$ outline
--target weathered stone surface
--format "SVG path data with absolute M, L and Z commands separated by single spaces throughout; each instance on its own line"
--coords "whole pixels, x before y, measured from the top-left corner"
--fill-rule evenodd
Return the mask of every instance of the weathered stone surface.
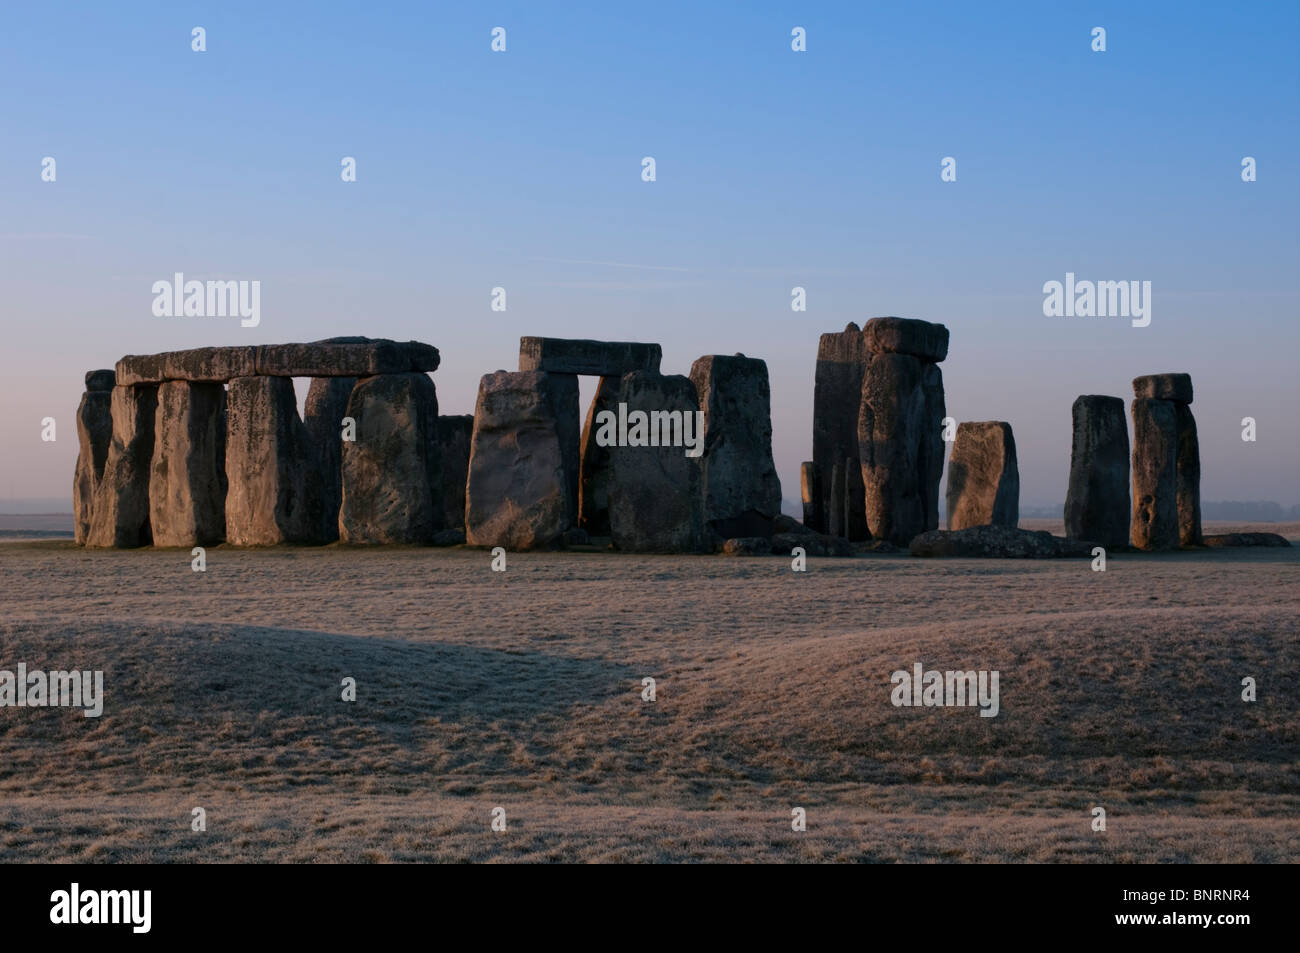
M 443 529 L 434 534 L 432 541 L 432 545 L 438 547 L 445 547 L 457 545 L 462 545 L 466 543 L 466 535 L 464 529 Z
M 154 443 L 154 427 L 158 388 L 151 386 L 115 386 L 111 394 L 112 437 L 101 476 L 96 486 L 89 530 L 86 539 L 87 546 L 128 548 L 152 544 L 152 533 L 149 517 L 149 475 Z
M 1073 432 L 1070 475 L 1064 510 L 1066 536 L 1094 541 L 1107 548 L 1128 546 L 1130 539 L 1129 443 L 1124 404 L 1122 398 L 1097 395 L 1081 395 L 1072 406 Z
M 288 377 L 325 376 L 361 377 L 407 373 L 425 373 L 437 370 L 441 359 L 437 348 L 420 342 L 397 342 L 385 339 L 372 339 L 357 337 L 338 337 L 310 343 L 259 346 L 256 350 L 257 374 Z
M 1133 488 L 1131 532 L 1131 544 L 1140 549 L 1172 549 L 1179 545 L 1176 472 L 1177 420 L 1175 405 L 1171 401 L 1139 398 L 1133 401 L 1131 409 L 1134 428 L 1132 479 Z
M 85 372 L 85 388 L 87 392 L 110 392 L 116 383 L 114 369 L 100 369 Z
M 742 537 L 725 539 L 721 551 L 723 555 L 732 556 L 766 556 L 772 554 L 772 541 L 770 537 L 760 536 L 756 537 Z
M 821 516 L 808 526 L 823 532 L 831 532 L 829 510 L 831 505 L 832 467 L 848 458 L 859 459 L 857 422 L 863 379 L 871 357 L 865 337 L 855 323 L 850 322 L 843 332 L 822 333 L 819 342 L 814 391 L 813 447 L 812 454 L 820 482 Z
M 1143 399 L 1168 400 L 1180 403 L 1189 404 L 1193 402 L 1193 388 L 1190 375 L 1186 373 L 1166 373 L 1138 377 L 1133 380 L 1133 385 L 1135 398 Z
M 778 514 L 773 521 L 773 528 L 774 534 L 819 535 L 816 531 L 795 519 L 784 514 Z
M 855 546 L 846 539 L 815 533 L 777 533 L 772 537 L 771 552 L 776 555 L 790 555 L 795 547 L 803 548 L 806 556 L 831 557 L 850 557 L 855 555 Z
M 520 371 L 533 371 L 618 378 L 627 373 L 639 370 L 659 374 L 662 352 L 660 344 L 629 342 L 617 342 L 539 337 L 521 337 L 519 367 Z
M 346 413 L 356 421 L 356 440 L 342 442 L 342 501 L 339 514 L 339 541 L 350 544 L 392 543 L 427 544 L 444 527 L 441 472 L 437 430 L 437 402 L 434 384 L 426 373 L 383 374 L 359 380 L 353 388 Z
M 459 530 L 464 535 L 466 486 L 474 419 L 472 415 L 443 415 L 438 418 L 438 443 L 440 452 L 442 475 L 442 495 L 445 527 Z
M 920 498 L 925 530 L 938 529 L 939 486 L 942 478 L 947 447 L 943 437 L 943 421 L 946 415 L 946 409 L 942 372 L 937 364 L 924 364 L 922 370 L 922 389 L 924 397 L 924 413 L 919 435 L 919 446 L 917 462 L 917 487 Z
M 614 546 L 621 550 L 644 552 L 699 552 L 708 548 L 701 483 L 702 458 L 687 456 L 688 447 L 667 445 L 662 432 L 657 439 L 661 446 L 611 446 L 608 491 L 610 533 Z M 629 418 L 635 411 L 677 413 L 684 424 L 689 419 L 693 428 L 699 404 L 695 386 L 690 378 L 679 375 L 665 376 L 639 371 L 622 376 L 617 401 L 626 405 Z
M 225 391 L 222 384 L 169 381 L 159 385 L 149 491 L 150 521 L 154 545 L 192 547 L 220 542 L 224 536 L 226 484 L 225 465 Z
M 103 473 L 112 437 L 111 390 L 107 392 L 88 388 L 82 397 L 77 412 L 77 427 L 79 450 L 75 468 L 73 493 L 74 513 L 74 537 L 77 544 L 85 545 L 90 531 L 95 491 Z
M 440 363 L 437 348 L 420 342 L 405 342 L 357 337 L 340 337 L 312 343 L 252 346 L 210 347 L 148 355 L 127 355 L 116 363 L 116 377 L 119 384 L 157 383 L 166 380 L 189 380 L 197 382 L 221 382 L 249 376 L 316 377 L 361 377 L 382 374 L 435 371 Z
M 947 490 L 947 526 L 950 531 L 989 525 L 1016 526 L 1019 518 L 1019 488 L 1018 465 L 1014 438 L 1010 424 L 1002 421 L 963 422 L 958 426 L 950 460 Z
M 1199 446 L 1195 420 L 1189 406 L 1184 403 L 1175 403 L 1177 439 L 1176 464 L 1176 502 L 1180 545 L 1194 546 L 1202 544 Z
M 1252 532 L 1248 533 L 1234 533 L 1203 536 L 1202 545 L 1215 548 L 1224 547 L 1261 546 L 1268 547 L 1288 547 L 1292 545 L 1284 536 L 1275 533 L 1261 532 Z
M 474 545 L 524 550 L 554 545 L 576 518 L 576 464 L 570 479 L 568 456 L 577 457 L 577 379 L 571 375 L 536 371 L 514 372 L 499 371 L 482 376 L 477 401 L 467 484 L 466 517 L 467 542 Z M 570 428 L 573 432 L 573 446 L 568 446 Z
M 822 498 L 822 483 L 816 462 L 806 461 L 801 464 L 800 477 L 803 524 L 815 532 L 819 531 L 814 527 L 824 527 L 824 506 Z
M 312 379 L 304 406 L 303 422 L 317 458 L 317 483 L 321 496 L 321 522 L 319 530 L 321 542 L 333 542 L 339 538 L 339 516 L 342 500 L 342 469 L 343 423 L 356 379 L 348 377 L 318 377 Z
M 772 520 L 780 511 L 781 489 L 772 454 L 770 392 L 766 362 L 745 357 L 712 355 L 699 358 L 692 366 L 690 377 L 695 385 L 704 415 L 705 436 L 702 463 L 702 481 L 705 504 L 705 518 L 713 532 L 721 537 L 762 536 L 770 538 Z
M 582 429 L 580 445 L 579 526 L 587 531 L 590 536 L 610 536 L 609 507 L 609 487 L 611 456 L 611 448 L 599 446 L 596 442 L 596 417 L 604 411 L 617 412 L 618 394 L 621 378 L 601 377 Z
M 943 325 L 920 320 L 895 317 L 877 317 L 867 321 L 862 330 L 867 347 L 873 353 L 898 353 L 911 355 L 928 362 L 942 362 L 947 356 L 949 341 L 949 330 Z
M 1090 556 L 1094 542 L 1056 537 L 1049 533 L 1023 530 L 1005 525 L 984 525 L 958 530 L 932 530 L 919 535 L 910 542 L 909 549 L 913 556 L 932 557 L 1050 558 Z
M 227 392 L 227 424 L 226 465 L 228 488 L 226 503 L 226 542 L 243 546 L 324 542 L 320 534 L 322 523 L 322 494 L 317 472 L 317 455 L 304 424 L 299 417 L 291 378 L 255 376 L 232 379 Z
M 843 538 L 845 533 L 845 515 L 846 511 L 845 498 L 846 482 L 844 476 L 844 463 L 837 462 L 832 465 L 832 479 L 830 487 L 830 497 L 827 514 L 828 519 L 827 528 L 828 535 L 838 538 Z
M 921 450 L 933 429 L 940 427 L 940 421 L 930 421 L 926 415 L 931 402 L 923 385 L 925 376 L 924 366 L 919 359 L 910 355 L 887 353 L 874 356 L 864 378 L 860 404 L 858 445 L 865 491 L 866 518 L 872 538 L 883 539 L 904 546 L 917 534 L 925 530 L 929 522 L 929 496 L 921 488 Z

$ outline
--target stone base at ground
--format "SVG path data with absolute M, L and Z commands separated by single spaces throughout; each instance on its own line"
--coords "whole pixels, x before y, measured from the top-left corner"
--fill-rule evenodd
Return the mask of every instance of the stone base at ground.
M 1054 536 L 1047 532 L 1031 531 L 1005 526 L 978 526 L 955 531 L 935 530 L 920 534 L 909 543 L 909 550 L 913 556 L 936 557 L 1046 558 L 1079 557 L 1091 556 L 1095 543 Z

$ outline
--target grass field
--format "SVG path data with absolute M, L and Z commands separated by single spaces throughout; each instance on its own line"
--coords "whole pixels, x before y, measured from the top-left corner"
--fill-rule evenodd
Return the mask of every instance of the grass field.
M 65 541 L 0 544 L 0 669 L 103 669 L 106 707 L 98 720 L 64 708 L 0 708 L 0 861 L 402 861 L 525 860 L 1293 862 L 1300 858 L 1300 548 L 1113 555 L 1104 574 L 1085 561 L 920 560 L 901 555 L 812 560 L 802 575 L 785 558 L 645 557 L 598 553 L 511 554 L 506 573 L 490 572 L 488 553 L 466 549 L 209 549 L 207 573 L 191 572 L 188 550 L 84 551 Z M 894 708 L 890 673 L 918 662 L 935 669 L 998 669 L 1001 713 L 982 719 L 975 708 Z M 1258 701 L 1240 700 L 1244 676 L 1258 680 Z M 342 678 L 356 678 L 357 701 L 340 701 Z M 657 679 L 657 701 L 641 701 L 643 676 Z M 190 830 L 194 806 L 207 810 L 207 832 Z M 807 809 L 807 831 L 790 830 L 794 806 Z M 1091 830 L 1093 806 L 1106 808 L 1107 831 Z M 505 808 L 507 830 L 490 830 L 492 808 Z

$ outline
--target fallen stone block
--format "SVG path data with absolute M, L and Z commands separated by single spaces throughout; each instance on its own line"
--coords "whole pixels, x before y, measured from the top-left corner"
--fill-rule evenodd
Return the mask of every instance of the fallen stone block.
M 745 537 L 725 539 L 721 551 L 723 555 L 732 556 L 766 556 L 772 554 L 772 541 L 770 537 Z
M 1260 546 L 1267 547 L 1288 547 L 1292 545 L 1284 536 L 1275 533 L 1261 532 L 1244 532 L 1227 534 L 1207 535 L 1203 537 L 1202 545 L 1215 548 Z
M 1029 531 L 1003 525 L 984 525 L 958 530 L 933 530 L 919 535 L 909 543 L 911 555 L 925 557 L 1034 558 L 1090 557 L 1096 543 L 1058 537 L 1046 532 Z

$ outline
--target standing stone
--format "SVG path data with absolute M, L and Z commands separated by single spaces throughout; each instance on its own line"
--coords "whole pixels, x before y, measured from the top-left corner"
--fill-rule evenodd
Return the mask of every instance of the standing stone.
M 854 543 L 871 539 L 865 518 L 865 488 L 860 465 L 856 458 L 847 458 L 843 464 L 844 478 L 844 508 L 842 520 L 842 526 L 845 537 Z
M 863 382 L 858 425 L 858 443 L 865 493 L 866 518 L 872 538 L 885 540 L 896 545 L 906 545 L 915 536 L 927 530 L 929 502 L 921 490 L 921 449 L 931 425 L 926 416 L 927 398 L 924 386 L 924 364 L 913 355 L 884 353 L 874 356 Z
M 312 379 L 305 402 L 303 422 L 317 455 L 321 508 L 320 539 L 324 542 L 333 542 L 339 538 L 339 516 L 342 500 L 342 472 L 343 420 L 347 413 L 348 404 L 357 379 L 350 377 L 317 377 Z
M 722 538 L 772 536 L 772 520 L 780 513 L 781 489 L 771 450 L 770 390 L 766 362 L 741 356 L 704 356 L 694 362 L 690 375 L 698 394 L 705 428 L 702 475 L 706 519 L 712 531 Z
M 830 496 L 827 513 L 828 518 L 827 535 L 838 538 L 844 536 L 845 530 L 845 488 L 844 463 L 834 463 L 832 467 L 832 476 L 830 486 Z
M 1133 516 L 1131 526 L 1131 539 L 1133 546 L 1142 549 L 1172 549 L 1179 545 L 1176 468 L 1177 444 L 1177 412 L 1172 401 L 1137 397 L 1132 404 L 1134 435 L 1132 476 L 1133 490 Z
M 430 542 L 443 525 L 442 485 L 437 435 L 437 399 L 433 382 L 425 372 L 381 375 L 360 379 L 352 391 L 346 414 L 356 420 L 356 441 L 342 443 L 342 501 L 339 516 L 339 540 L 350 544 L 395 543 L 417 544 Z
M 115 386 L 111 393 L 111 413 L 112 436 L 101 477 L 96 485 L 90 527 L 86 540 L 87 546 L 128 548 L 152 544 L 152 534 L 149 513 L 149 476 L 154 444 L 154 429 L 158 387 L 150 385 Z
M 1019 478 L 1015 443 L 1010 424 L 1000 421 L 964 422 L 958 426 L 951 454 L 947 490 L 947 529 L 959 530 L 977 526 L 1005 526 L 1015 528 L 1018 523 Z
M 617 412 L 620 377 L 601 377 L 586 418 L 581 435 L 580 456 L 579 513 L 578 525 L 591 536 L 610 536 L 609 495 L 611 448 L 598 446 L 595 439 L 597 432 L 595 421 L 598 415 L 604 411 Z
M 817 465 L 814 461 L 806 461 L 801 464 L 801 498 L 803 510 L 803 522 L 805 527 L 812 529 L 823 524 L 824 504 L 821 496 L 822 484 Z
M 1175 404 L 1177 439 L 1176 462 L 1176 484 L 1177 512 L 1180 546 L 1197 546 L 1202 544 L 1199 447 L 1195 420 L 1188 404 L 1179 402 Z
M 154 545 L 188 547 L 218 543 L 224 538 L 226 485 L 225 464 L 225 390 L 222 384 L 167 381 L 158 386 L 154 444 L 149 485 L 150 520 Z
M 102 477 L 112 438 L 111 383 L 108 390 L 89 388 L 90 378 L 87 374 L 88 389 L 81 398 L 76 417 L 79 448 L 74 477 L 74 536 L 77 544 L 86 545 L 91 526 L 95 490 Z
M 466 516 L 467 542 L 473 545 L 525 550 L 553 545 L 576 519 L 577 376 L 536 371 L 498 372 L 483 375 L 478 392 L 467 483 Z
M 864 375 L 872 357 L 866 339 L 856 323 L 850 322 L 843 332 L 822 333 L 819 341 L 814 390 L 813 457 L 821 482 L 819 494 L 824 509 L 815 522 L 806 525 L 820 532 L 829 532 L 829 513 L 833 467 L 847 458 L 859 457 L 857 419 Z
M 437 436 L 442 472 L 442 493 L 445 529 L 464 532 L 466 488 L 474 417 L 470 415 L 444 415 L 438 417 Z
M 1072 407 L 1073 433 L 1070 474 L 1064 512 L 1066 537 L 1095 542 L 1109 548 L 1128 546 L 1130 538 L 1129 442 L 1123 400 L 1117 397 L 1084 395 L 1077 398 Z
M 299 415 L 291 377 L 250 376 L 231 379 L 227 393 L 227 423 L 226 466 L 228 485 L 226 504 L 226 542 L 243 546 L 322 542 L 322 484 L 317 469 L 317 455 Z
M 923 368 L 922 387 L 925 399 L 923 420 L 920 430 L 920 444 L 918 458 L 918 491 L 921 497 L 921 506 L 926 531 L 938 529 L 939 485 L 942 479 L 946 447 L 943 437 L 943 421 L 946 415 L 946 409 L 942 373 L 937 364 L 925 364 Z M 947 334 L 945 329 L 943 350 L 946 355 Z
M 683 375 L 662 376 L 652 372 L 636 371 L 622 376 L 617 401 L 626 405 L 628 418 L 628 445 L 611 447 L 608 491 L 610 532 L 614 545 L 621 550 L 641 552 L 698 552 L 705 548 L 708 541 L 700 483 L 702 458 L 687 456 L 689 450 L 681 436 L 688 425 L 695 434 L 699 404 L 694 382 Z M 645 436 L 650 445 L 632 445 L 638 441 L 636 411 L 642 411 L 649 420 Z

